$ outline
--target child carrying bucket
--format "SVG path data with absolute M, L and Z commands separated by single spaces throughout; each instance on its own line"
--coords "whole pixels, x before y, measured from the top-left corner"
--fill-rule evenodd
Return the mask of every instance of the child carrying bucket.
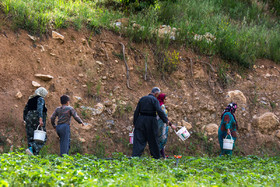
M 80 125 L 81 123 L 84 127 L 84 124 L 81 119 L 77 114 L 73 107 L 70 106 L 70 100 L 69 96 L 65 95 L 64 95 L 60 97 L 61 105 L 63 106 L 58 107 L 54 112 L 51 117 L 51 123 L 60 138 L 60 156 L 63 156 L 63 154 L 67 154 L 69 153 L 70 145 L 70 129 L 71 115 Z M 55 123 L 56 117 L 58 117 L 58 119 L 57 126 Z

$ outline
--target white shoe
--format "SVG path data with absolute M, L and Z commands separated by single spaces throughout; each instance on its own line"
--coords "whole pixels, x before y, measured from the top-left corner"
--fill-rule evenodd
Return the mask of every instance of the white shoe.
M 28 147 L 26 150 L 26 153 L 29 155 L 34 155 Z

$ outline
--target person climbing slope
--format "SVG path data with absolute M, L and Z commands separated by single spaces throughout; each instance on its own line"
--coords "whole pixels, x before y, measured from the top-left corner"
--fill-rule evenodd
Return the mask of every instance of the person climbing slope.
M 28 101 L 24 109 L 23 116 L 24 121 L 26 125 L 26 129 L 28 145 L 28 149 L 26 149 L 26 153 L 30 155 L 38 155 L 40 151 L 46 142 L 47 138 L 47 136 L 46 135 L 45 141 L 41 142 L 34 141 L 34 132 L 37 128 L 39 124 L 43 129 L 45 132 L 46 130 L 46 125 L 47 109 L 45 105 L 45 101 L 44 99 L 48 93 L 48 92 L 45 88 L 41 87 L 37 89 L 36 89 L 34 95 L 30 96 Z
M 228 139 L 232 138 L 230 137 L 231 135 L 234 141 L 233 148 L 234 148 L 237 137 L 236 131 L 238 130 L 238 124 L 236 120 L 236 118 L 234 114 L 237 108 L 237 104 L 235 103 L 230 103 L 226 108 L 222 114 L 221 117 L 221 123 L 218 132 L 218 136 L 221 152 L 220 156 L 223 155 L 232 155 L 232 150 L 229 150 L 223 149 L 223 139 L 227 136 Z
M 149 95 L 141 98 L 138 103 L 136 109 L 134 113 L 134 117 L 133 122 L 135 128 L 134 133 L 133 152 L 132 157 L 140 157 L 142 154 L 148 141 L 149 145 L 150 152 L 153 158 L 158 159 L 160 158 L 160 154 L 158 142 L 158 125 L 156 117 L 158 113 L 160 119 L 165 123 L 169 124 L 168 119 L 165 114 L 162 110 L 158 101 L 157 98 L 160 92 L 160 88 L 154 87 Z
M 77 113 L 74 108 L 70 106 L 70 100 L 69 96 L 65 95 L 64 95 L 60 97 L 60 101 L 62 106 L 56 108 L 54 112 L 51 117 L 51 123 L 54 129 L 56 129 L 57 134 L 60 138 L 60 156 L 63 156 L 63 154 L 67 154 L 69 153 L 70 145 L 70 131 L 71 115 L 80 125 L 81 123 L 84 127 L 84 124 L 81 119 L 77 114 Z M 57 126 L 55 123 L 56 117 L 58 117 L 58 119 Z

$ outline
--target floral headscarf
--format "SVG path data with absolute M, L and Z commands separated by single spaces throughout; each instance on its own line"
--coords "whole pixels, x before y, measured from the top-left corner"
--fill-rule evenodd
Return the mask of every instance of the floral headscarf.
M 235 121 L 236 121 L 236 127 L 238 130 L 238 124 L 236 118 L 234 114 L 237 108 L 237 104 L 233 102 L 231 103 L 226 107 L 221 116 L 221 120 L 223 117 L 223 116 L 226 112 L 230 112 L 233 116 Z
M 166 94 L 162 93 L 161 92 L 157 98 L 160 104 L 160 106 L 164 104 L 164 101 L 166 97 Z
M 31 96 L 28 98 L 30 99 L 34 97 L 39 96 L 44 97 L 42 98 L 47 97 L 45 96 L 49 93 L 48 92 L 44 87 L 40 87 L 34 91 L 36 92 Z

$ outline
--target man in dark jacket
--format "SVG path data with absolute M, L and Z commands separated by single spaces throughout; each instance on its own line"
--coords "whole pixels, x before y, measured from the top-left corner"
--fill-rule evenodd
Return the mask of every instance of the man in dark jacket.
M 160 158 L 160 151 L 158 145 L 158 125 L 156 117 L 157 113 L 160 118 L 161 118 L 163 122 L 169 124 L 168 118 L 166 116 L 162 110 L 158 101 L 157 98 L 160 92 L 160 88 L 154 87 L 156 88 L 153 88 L 151 93 L 147 96 L 142 97 L 139 101 L 136 109 L 134 113 L 134 117 L 133 122 L 135 128 L 134 131 L 133 153 L 132 156 L 135 157 L 139 157 L 142 155 L 148 140 L 150 152 L 153 158 L 158 159 Z

